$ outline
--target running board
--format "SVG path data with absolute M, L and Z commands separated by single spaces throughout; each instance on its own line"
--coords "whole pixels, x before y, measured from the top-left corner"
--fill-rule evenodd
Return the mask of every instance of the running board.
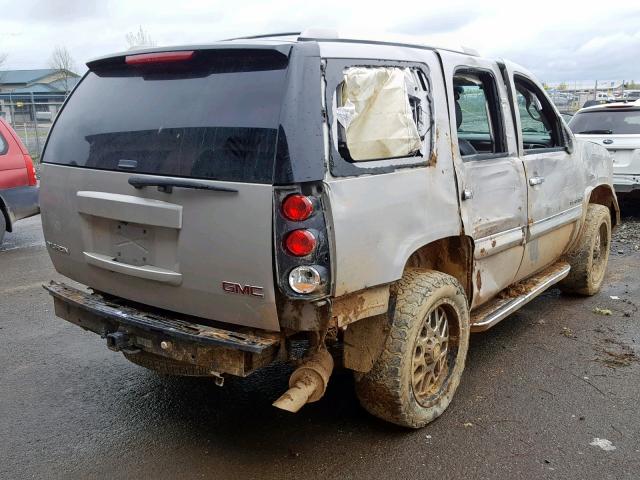
M 471 312 L 471 332 L 478 332 L 485 331 L 516 311 L 549 288 L 563 279 L 568 275 L 570 268 L 569 264 L 565 262 L 558 262 L 542 271 L 503 290 L 493 299 L 486 304 Z

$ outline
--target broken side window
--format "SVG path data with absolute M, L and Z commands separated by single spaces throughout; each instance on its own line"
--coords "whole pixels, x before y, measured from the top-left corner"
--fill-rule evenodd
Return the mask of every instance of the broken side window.
M 336 90 L 339 151 L 343 157 L 357 162 L 416 156 L 422 156 L 423 141 L 430 127 L 431 121 L 431 113 L 428 98 L 428 83 L 421 71 L 411 68 L 385 67 L 351 67 L 344 70 L 343 81 Z

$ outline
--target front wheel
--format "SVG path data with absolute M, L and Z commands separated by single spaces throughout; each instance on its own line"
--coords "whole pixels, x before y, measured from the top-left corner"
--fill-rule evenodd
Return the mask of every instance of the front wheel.
M 462 287 L 456 279 L 443 273 L 424 269 L 409 269 L 394 288 L 396 300 L 392 318 L 391 328 L 382 353 L 370 371 L 356 380 L 356 392 L 362 406 L 372 414 L 384 420 L 406 427 L 420 428 L 438 417 L 448 407 L 459 384 L 464 368 L 469 342 L 469 314 L 466 296 Z
M 558 284 L 562 292 L 586 295 L 594 295 L 599 291 L 603 282 L 608 262 L 611 240 L 611 216 L 608 208 L 598 204 L 589 204 L 584 223 L 577 242 L 566 256 L 571 268 L 568 276 Z

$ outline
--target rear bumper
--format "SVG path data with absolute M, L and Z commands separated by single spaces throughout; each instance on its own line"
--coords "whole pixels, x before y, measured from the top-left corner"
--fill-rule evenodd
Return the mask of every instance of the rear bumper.
M 90 294 L 57 282 L 53 282 L 43 287 L 53 296 L 56 316 L 105 337 L 109 348 L 131 354 L 141 351 L 204 368 L 214 377 L 222 373 L 244 376 L 274 360 L 279 346 L 279 337 L 275 334 L 258 334 L 252 331 L 233 331 L 200 324 L 181 318 L 173 318 L 165 313 L 159 313 L 143 310 L 111 301 L 98 294 Z
M 626 174 L 613 174 L 613 182 L 614 190 L 619 193 L 628 193 L 636 190 L 640 190 L 640 175 Z

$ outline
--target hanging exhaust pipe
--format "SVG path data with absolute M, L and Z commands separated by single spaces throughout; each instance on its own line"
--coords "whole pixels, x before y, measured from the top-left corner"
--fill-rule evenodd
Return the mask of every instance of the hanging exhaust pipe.
M 321 349 L 313 354 L 299 367 L 293 372 L 289 380 L 289 390 L 272 404 L 276 407 L 294 413 L 298 412 L 305 404 L 317 401 L 323 396 L 326 390 L 328 382 L 334 366 L 333 358 L 326 349 Z

